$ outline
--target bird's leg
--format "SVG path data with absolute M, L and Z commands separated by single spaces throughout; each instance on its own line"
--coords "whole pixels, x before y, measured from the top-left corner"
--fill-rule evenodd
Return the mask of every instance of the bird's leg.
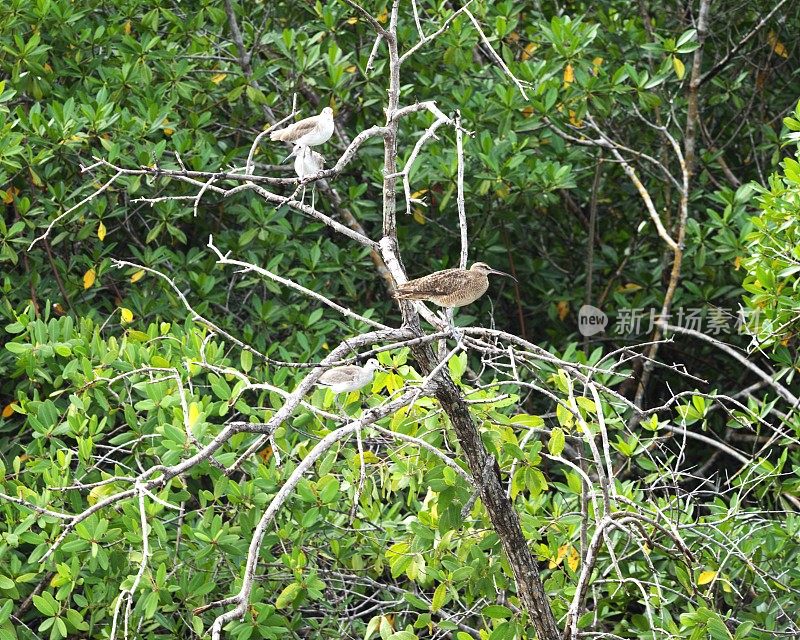
M 314 209 L 315 207 L 315 187 L 313 184 L 311 188 L 312 196 L 312 201 L 311 208 Z
M 445 356 L 447 349 L 447 342 L 446 337 L 443 337 L 438 340 L 438 359 L 440 363 Z M 447 316 L 447 312 L 444 308 L 438 314 L 441 321 L 443 325 L 438 329 L 444 331 L 447 326 L 449 326 L 449 322 Z
M 301 200 L 301 204 L 304 205 L 306 191 L 306 187 L 304 184 L 302 191 Z M 312 207 L 313 209 L 313 205 L 312 203 Z
M 454 308 L 446 308 L 443 313 L 443 317 L 445 322 L 448 326 L 450 330 L 452 337 L 456 340 L 458 344 L 461 344 L 463 340 L 463 332 L 457 329 L 454 322 Z
M 340 399 L 341 394 L 336 394 L 334 400 L 338 411 L 337 412 L 340 416 L 346 419 L 346 415 L 343 404 Z

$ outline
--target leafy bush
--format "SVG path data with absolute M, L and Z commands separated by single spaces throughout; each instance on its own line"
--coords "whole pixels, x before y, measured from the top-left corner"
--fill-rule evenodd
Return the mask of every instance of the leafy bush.
M 754 339 L 760 347 L 771 347 L 774 360 L 783 366 L 792 367 L 797 360 L 798 296 L 800 265 L 800 222 L 797 215 L 800 210 L 800 163 L 791 156 L 782 161 L 782 171 L 772 174 L 767 185 L 759 189 L 760 214 L 752 220 L 754 228 L 748 239 L 749 256 L 744 263 L 748 273 L 743 286 L 750 295 L 746 299 L 750 313 Z M 800 102 L 793 115 L 784 119 L 784 123 L 791 133 L 786 136 L 786 144 L 792 144 L 797 140 L 800 129 Z
M 406 60 L 400 87 L 402 105 L 433 100 L 474 134 L 462 138 L 470 256 L 515 272 L 519 285 L 502 285 L 456 316 L 470 341 L 444 368 L 492 465 L 476 470 L 444 401 L 422 385 L 431 374 L 415 346 L 375 339 L 353 346 L 372 322 L 400 324 L 370 250 L 287 205 L 273 206 L 250 189 L 231 194 L 181 179 L 242 166 L 265 123 L 287 116 L 294 95 L 304 116 L 333 105 L 341 133 L 322 148 L 330 167 L 356 133 L 386 122 L 387 56 L 382 48 L 369 69 L 375 26 L 347 3 L 181 3 L 10 0 L 0 7 L 0 192 L 7 214 L 0 226 L 5 343 L 0 353 L 0 638 L 205 636 L 242 586 L 253 543 L 257 562 L 243 617 L 226 623 L 224 633 L 239 638 L 356 636 L 400 640 L 444 634 L 493 640 L 533 637 L 533 626 L 496 524 L 472 483 L 490 477 L 501 485 L 541 575 L 546 604 L 571 637 L 768 638 L 798 634 L 798 422 L 793 392 L 797 163 L 789 157 L 759 196 L 763 215 L 750 222 L 753 178 L 782 161 L 775 120 L 798 93 L 796 83 L 768 81 L 791 65 L 792 7 L 773 15 L 771 2 L 716 8 L 706 37 L 686 7 L 608 2 L 561 6 L 474 2 L 434 40 Z M 644 207 L 640 189 L 611 149 L 632 164 L 670 238 L 685 235 L 672 306 L 735 308 L 741 299 L 767 317 L 757 337 L 783 368 L 776 376 L 755 356 L 731 368 L 732 346 L 708 339 L 689 346 L 680 333 L 664 344 L 639 412 L 634 397 L 648 337 L 612 335 L 576 343 L 576 311 L 585 301 L 614 310 L 663 307 L 674 258 Z M 456 217 L 459 165 L 453 126 L 439 127 L 410 172 L 411 215 L 398 202 L 397 235 L 411 277 L 454 265 L 461 246 Z M 314 184 L 319 211 L 376 240 L 384 233 L 385 151 L 377 136 L 328 185 Z M 384 367 L 371 386 L 342 399 L 313 387 L 288 400 L 338 343 L 341 357 L 373 349 Z M 353 309 L 362 319 L 347 317 L 251 269 L 224 272 L 206 244 L 212 233 L 216 248 Z M 680 154 L 690 119 L 692 62 L 703 52 L 695 168 L 682 187 Z M 400 124 L 399 164 L 404 167 L 432 116 L 420 109 Z M 266 141 L 254 149 L 257 173 L 282 177 L 284 149 Z M 425 34 L 460 10 L 437 3 L 418 3 Z M 419 36 L 411 7 L 402 3 L 396 38 L 406 48 Z M 366 11 L 388 29 L 391 7 L 376 1 Z M 754 31 L 755 37 L 726 60 L 732 39 Z M 783 121 L 789 130 L 800 131 L 800 113 Z M 241 50 L 229 12 L 242 28 Z

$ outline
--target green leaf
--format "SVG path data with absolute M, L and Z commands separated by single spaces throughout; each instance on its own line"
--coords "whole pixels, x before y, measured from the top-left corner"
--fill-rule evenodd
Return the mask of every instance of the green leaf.
M 242 350 L 240 354 L 240 362 L 242 370 L 247 373 L 252 369 L 253 363 L 253 356 L 251 352 L 246 350 Z
M 551 432 L 550 438 L 548 444 L 548 449 L 551 455 L 556 457 L 560 456 L 564 449 L 565 445 L 565 436 L 563 430 L 556 426 Z
M 446 601 L 447 595 L 446 583 L 440 583 L 435 590 L 431 603 L 431 611 L 435 613 L 440 610 Z
M 340 486 L 338 479 L 334 476 L 329 474 L 320 479 L 317 483 L 317 489 L 319 493 L 320 501 L 325 504 L 329 503 L 336 497 L 339 492 Z
M 275 607 L 278 609 L 283 609 L 293 602 L 303 587 L 300 583 L 294 582 L 287 585 L 278 596 L 275 602 Z
M 574 420 L 574 416 L 572 412 L 559 402 L 556 406 L 556 416 L 559 424 L 569 429 L 573 426 Z
M 450 358 L 448 365 L 451 375 L 454 381 L 459 382 L 467 368 L 467 357 L 466 353 L 460 353 Z
M 707 629 L 710 635 L 713 640 L 730 640 L 732 636 L 723 621 L 716 617 L 712 617 L 707 622 Z
M 13 610 L 13 602 L 11 599 L 7 599 L 1 607 L 0 605 L 0 624 L 6 622 L 10 617 L 11 613 Z
M 490 605 L 482 609 L 482 615 L 492 619 L 507 619 L 512 616 L 512 612 L 509 608 L 502 605 Z
M 58 611 L 58 607 L 56 602 L 50 593 L 45 593 L 49 598 L 39 595 L 34 595 L 33 600 L 34 606 L 43 614 L 48 617 L 52 617 L 56 615 Z

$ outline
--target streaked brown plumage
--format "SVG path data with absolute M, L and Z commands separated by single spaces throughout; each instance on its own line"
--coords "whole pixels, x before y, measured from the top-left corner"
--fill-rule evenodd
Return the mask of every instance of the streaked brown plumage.
M 457 268 L 438 271 L 426 276 L 412 280 L 398 286 L 393 295 L 396 299 L 429 301 L 441 307 L 448 308 L 456 308 L 470 304 L 482 296 L 487 290 L 489 285 L 488 273 L 512 277 L 508 274 L 493 269 L 483 262 L 475 262 L 469 270 Z

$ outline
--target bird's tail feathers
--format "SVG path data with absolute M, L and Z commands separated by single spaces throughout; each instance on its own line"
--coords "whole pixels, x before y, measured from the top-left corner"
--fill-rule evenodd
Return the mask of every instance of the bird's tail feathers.
M 400 300 L 412 300 L 417 299 L 413 291 L 408 291 L 400 288 L 396 288 L 392 293 L 393 298 Z

